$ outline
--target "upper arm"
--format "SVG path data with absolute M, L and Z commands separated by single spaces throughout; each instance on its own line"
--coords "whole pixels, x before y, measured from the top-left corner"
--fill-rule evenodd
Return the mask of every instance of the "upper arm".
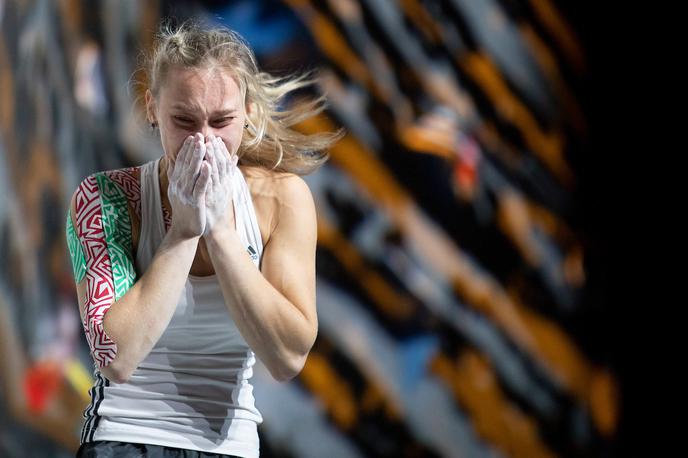
M 91 353 L 99 368 L 103 368 L 109 365 L 115 357 L 117 349 L 116 343 L 109 338 L 103 327 L 103 318 L 109 307 L 132 286 L 136 279 L 133 254 L 131 222 L 127 199 L 122 189 L 106 174 L 95 174 L 83 180 L 72 197 L 67 225 L 67 240 L 73 265 L 82 322 Z
M 279 205 L 276 211 L 277 221 L 268 242 L 265 246 L 261 263 L 261 271 L 264 277 L 293 304 L 299 309 L 309 323 L 314 339 L 317 332 L 317 322 L 315 284 L 315 257 L 317 241 L 317 223 L 315 206 L 311 192 L 305 181 L 297 175 L 291 175 L 281 181 L 279 191 Z

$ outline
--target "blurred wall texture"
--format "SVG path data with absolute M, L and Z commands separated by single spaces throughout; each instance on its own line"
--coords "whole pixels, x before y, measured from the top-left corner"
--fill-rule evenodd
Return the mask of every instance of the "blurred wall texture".
M 318 289 L 319 337 L 300 376 L 280 385 L 259 365 L 254 379 L 256 402 L 266 421 L 260 426 L 262 457 L 546 457 L 609 456 L 617 436 L 623 402 L 605 331 L 610 321 L 590 279 L 589 246 L 580 203 L 580 157 L 590 145 L 585 83 L 589 71 L 584 47 L 566 17 L 553 0 L 266 0 L 256 1 L 0 0 L 0 364 L 0 457 L 74 456 L 94 367 L 81 328 L 64 233 L 67 202 L 81 179 L 96 171 L 140 164 L 161 155 L 161 148 L 141 118 L 138 68 L 162 17 L 197 18 L 235 28 L 252 44 L 264 69 L 276 73 L 318 68 L 321 82 L 311 90 L 330 94 L 327 113 L 298 125 L 305 133 L 344 125 L 349 134 L 332 149 L 328 165 L 306 178 L 316 200 L 319 220 Z

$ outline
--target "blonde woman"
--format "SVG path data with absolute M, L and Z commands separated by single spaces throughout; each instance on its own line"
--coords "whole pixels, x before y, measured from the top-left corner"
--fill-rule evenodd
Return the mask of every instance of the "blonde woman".
M 145 97 L 148 121 L 161 137 L 162 157 L 139 167 L 95 173 L 84 180 L 73 195 L 66 233 L 72 258 L 83 326 L 94 359 L 96 383 L 90 391 L 92 401 L 86 409 L 78 456 L 222 456 L 259 457 L 258 426 L 263 420 L 255 405 L 250 381 L 257 356 L 278 381 L 288 381 L 300 372 L 317 335 L 315 292 L 316 217 L 312 195 L 300 175 L 310 173 L 327 160 L 326 150 L 343 132 L 304 136 L 289 127 L 325 108 L 322 97 L 287 111 L 278 108 L 285 95 L 312 82 L 307 76 L 276 78 L 258 70 L 253 53 L 239 35 L 227 29 L 206 29 L 188 24 L 174 30 L 162 29 L 148 65 L 148 87 Z

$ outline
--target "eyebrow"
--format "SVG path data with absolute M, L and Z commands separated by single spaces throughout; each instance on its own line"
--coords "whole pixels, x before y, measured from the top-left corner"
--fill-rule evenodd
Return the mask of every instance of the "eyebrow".
M 199 111 L 197 106 L 191 106 L 183 104 L 175 104 L 171 106 L 172 109 L 177 110 L 187 111 L 194 112 Z M 216 111 L 211 114 L 213 116 L 223 116 L 237 112 L 237 109 L 233 108 L 228 108 L 230 109 L 225 109 Z

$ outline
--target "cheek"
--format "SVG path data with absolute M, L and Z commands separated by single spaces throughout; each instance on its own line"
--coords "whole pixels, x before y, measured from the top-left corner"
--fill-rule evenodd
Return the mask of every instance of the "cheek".
M 187 136 L 187 134 L 183 132 L 161 132 L 161 136 L 162 144 L 165 155 L 172 158 L 176 158 Z
M 221 137 L 224 144 L 226 148 L 230 155 L 235 154 L 239 148 L 242 138 L 242 132 L 240 131 L 236 132 L 232 131 L 219 136 Z

